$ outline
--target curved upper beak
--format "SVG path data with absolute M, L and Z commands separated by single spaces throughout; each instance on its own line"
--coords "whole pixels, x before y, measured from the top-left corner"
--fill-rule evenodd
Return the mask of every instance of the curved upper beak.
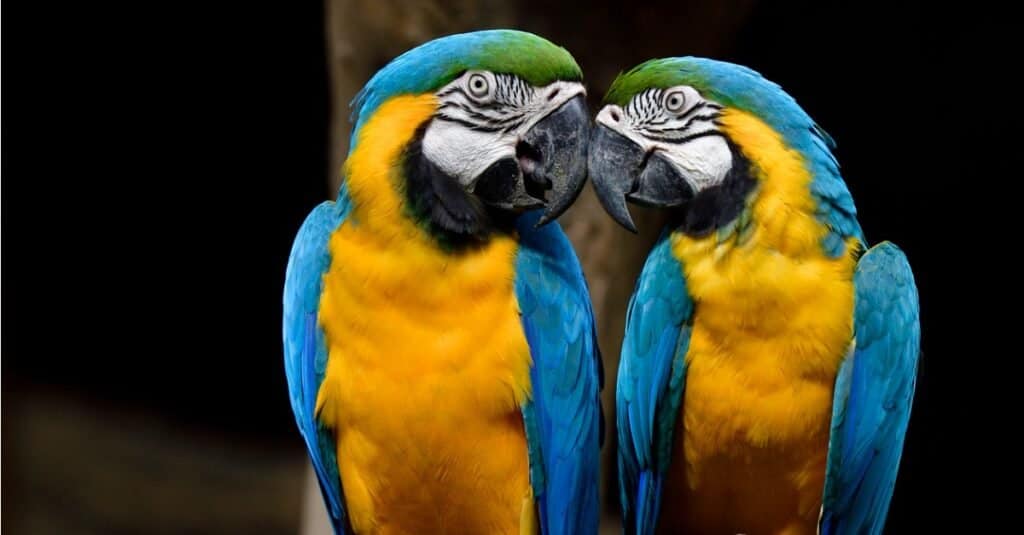
M 532 127 L 523 137 L 517 148 L 517 158 L 523 173 L 526 191 L 535 197 L 545 198 L 545 192 L 550 190 L 552 195 L 546 200 L 544 212 L 536 226 L 545 224 L 559 217 L 577 198 L 586 179 L 588 145 L 590 138 L 590 118 L 583 95 L 577 95 L 563 104 Z
M 636 143 L 605 125 L 599 124 L 593 129 L 587 162 L 588 170 L 600 201 L 609 215 L 625 228 L 635 233 L 637 229 L 628 211 L 626 200 L 645 206 L 664 207 L 678 206 L 693 198 L 694 191 L 674 167 L 656 151 L 645 151 Z

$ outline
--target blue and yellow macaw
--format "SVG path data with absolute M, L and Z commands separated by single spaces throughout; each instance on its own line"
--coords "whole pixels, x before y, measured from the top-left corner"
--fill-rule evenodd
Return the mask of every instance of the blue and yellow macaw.
M 619 76 L 610 88 L 594 129 L 587 166 L 605 210 L 623 225 L 635 230 L 625 201 L 670 209 L 672 221 L 649 255 L 630 302 L 617 384 L 617 409 L 621 498 L 628 533 L 771 534 L 878 534 L 883 527 L 896 476 L 911 407 L 919 355 L 918 295 L 907 258 L 888 241 L 867 250 L 850 193 L 841 178 L 829 136 L 779 87 L 748 68 L 708 59 L 685 57 L 649 61 Z
M 380 70 L 353 101 L 355 126 L 338 201 L 321 203 L 307 218 L 294 242 L 283 292 L 285 363 L 292 405 L 336 532 L 367 534 L 480 533 L 597 533 L 601 374 L 588 291 L 575 253 L 554 219 L 575 199 L 585 179 L 589 122 L 580 68 L 568 52 L 533 34 L 496 30 L 446 36 L 408 51 Z

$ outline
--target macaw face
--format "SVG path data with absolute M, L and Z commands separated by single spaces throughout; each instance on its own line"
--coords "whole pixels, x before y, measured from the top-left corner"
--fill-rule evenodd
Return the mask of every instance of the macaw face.
M 545 207 L 541 224 L 556 218 L 571 204 L 581 189 L 586 176 L 586 157 L 589 138 L 589 116 L 585 103 L 585 89 L 580 82 L 556 81 L 544 86 L 534 86 L 519 76 L 482 70 L 468 70 L 435 92 L 438 110 L 426 126 L 421 145 L 422 154 L 431 164 L 485 204 L 498 209 L 512 211 Z
M 612 104 L 605 106 L 597 116 L 588 159 L 588 167 L 600 200 L 611 216 L 628 229 L 636 231 L 626 205 L 627 200 L 641 205 L 659 207 L 674 207 L 684 205 L 703 193 L 708 196 L 721 188 L 738 162 L 738 155 L 716 122 L 724 106 L 703 97 L 694 87 L 681 85 L 665 88 L 648 88 L 637 93 L 623 106 Z

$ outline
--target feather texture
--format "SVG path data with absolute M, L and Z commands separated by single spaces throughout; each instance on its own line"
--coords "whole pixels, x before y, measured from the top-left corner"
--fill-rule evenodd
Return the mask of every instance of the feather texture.
M 467 70 L 485 70 L 497 73 L 510 73 L 521 77 L 534 86 L 542 86 L 558 80 L 582 81 L 582 72 L 569 52 L 538 36 L 526 32 L 498 29 L 450 35 L 426 43 L 402 54 L 374 75 L 352 102 L 352 120 L 354 124 L 351 146 L 355 146 L 358 138 L 355 134 L 380 105 L 390 98 L 404 94 L 415 95 L 436 91 Z
M 669 234 L 665 232 L 648 257 L 629 305 L 616 391 L 619 450 L 620 497 L 624 512 L 624 525 L 627 533 L 654 534 L 660 506 L 661 487 L 671 454 L 674 429 L 683 395 L 685 374 L 685 357 L 689 342 L 689 328 L 687 324 L 693 313 L 693 303 L 688 294 L 681 264 L 672 254 Z
M 322 278 L 331 261 L 327 243 L 331 234 L 345 219 L 349 210 L 348 197 L 343 189 L 337 202 L 324 202 L 313 210 L 302 225 L 294 242 L 287 267 L 283 301 L 284 321 L 283 329 L 285 368 L 292 407 L 300 433 L 305 441 L 335 533 L 346 534 L 346 518 L 333 434 L 318 421 L 315 408 L 318 392 L 326 370 L 328 353 L 318 314 L 323 283 Z
M 855 338 L 851 352 L 841 366 L 836 382 L 821 526 L 821 534 L 881 534 L 894 488 L 915 389 L 920 348 L 919 303 L 912 271 L 902 251 L 892 243 L 883 242 L 866 253 L 859 261 L 854 280 L 856 289 Z
M 787 146 L 795 150 L 802 156 L 811 176 L 810 192 L 816 203 L 817 209 L 816 215 L 828 231 L 822 239 L 822 247 L 832 257 L 840 256 L 844 251 L 844 239 L 852 235 L 864 243 L 864 236 L 856 216 L 855 204 L 840 174 L 838 162 L 831 152 L 835 145 L 834 141 L 798 104 L 796 100 L 775 83 L 762 77 L 758 72 L 740 65 L 698 57 L 677 57 L 649 60 L 618 76 L 603 99 L 608 103 L 623 105 L 637 93 L 649 88 L 665 88 L 683 85 L 693 87 L 704 97 L 724 106 L 752 114 L 762 120 L 783 138 Z
M 532 484 L 540 518 L 541 532 L 549 535 L 596 534 L 599 515 L 598 501 L 601 418 L 600 393 L 602 378 L 593 317 L 588 291 L 581 268 L 568 240 L 556 223 L 534 229 L 541 212 L 535 211 L 520 217 L 517 226 L 520 236 L 520 247 L 516 260 L 516 291 L 523 325 L 533 362 L 530 373 L 532 393 L 530 400 L 522 409 L 527 429 Z

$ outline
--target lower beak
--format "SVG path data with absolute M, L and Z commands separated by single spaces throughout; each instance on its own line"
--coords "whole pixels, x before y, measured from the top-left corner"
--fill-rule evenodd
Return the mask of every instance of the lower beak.
M 645 206 L 664 207 L 678 206 L 693 198 L 695 192 L 673 166 L 657 152 L 649 153 L 628 138 L 603 125 L 599 125 L 593 130 L 588 157 L 588 170 L 600 201 L 609 215 L 625 228 L 635 233 L 637 229 L 627 208 L 626 200 Z
M 552 190 L 544 211 L 536 226 L 541 226 L 559 217 L 577 198 L 585 182 L 587 173 L 587 155 L 590 132 L 590 119 L 583 95 L 578 95 L 565 103 L 530 129 L 523 138 L 517 149 L 517 158 L 523 173 L 526 190 L 535 196 L 544 197 L 545 190 Z

